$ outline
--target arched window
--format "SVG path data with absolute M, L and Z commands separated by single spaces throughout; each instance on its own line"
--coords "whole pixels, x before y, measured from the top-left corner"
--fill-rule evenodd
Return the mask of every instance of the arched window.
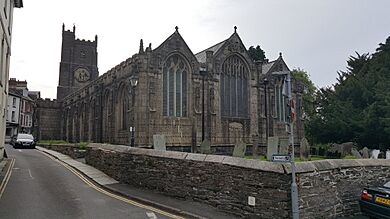
M 163 116 L 186 117 L 187 115 L 187 76 L 189 69 L 184 59 L 177 54 L 169 57 L 165 63 L 163 69 Z
M 221 81 L 220 80 L 221 96 L 221 110 L 222 116 L 226 117 L 247 118 L 248 116 L 248 79 L 249 72 L 247 67 L 243 60 L 239 57 L 237 55 L 233 55 L 226 59 L 222 66 Z

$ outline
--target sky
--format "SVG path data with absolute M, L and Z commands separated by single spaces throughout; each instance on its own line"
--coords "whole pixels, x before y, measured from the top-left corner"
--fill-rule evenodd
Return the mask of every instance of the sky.
M 180 33 L 194 54 L 226 39 L 234 32 L 234 26 L 246 47 L 260 45 L 270 61 L 276 59 L 280 51 L 290 69 L 300 68 L 307 71 L 316 87 L 330 86 L 336 82 L 337 71 L 346 69 L 346 62 L 351 55 L 375 52 L 376 47 L 390 36 L 390 1 L 386 0 L 195 0 L 137 0 L 112 0 L 108 1 L 92 0 L 23 0 L 23 8 L 14 10 L 13 31 L 10 72 L 10 77 L 19 80 L 27 80 L 29 91 L 40 91 L 43 98 L 55 98 L 58 83 L 62 36 L 62 23 L 68 29 L 76 28 L 76 38 L 94 40 L 94 36 L 98 34 L 98 66 L 100 75 L 138 52 L 140 38 L 143 39 L 145 47 L 152 42 L 152 48 L 156 48 L 179 27 Z

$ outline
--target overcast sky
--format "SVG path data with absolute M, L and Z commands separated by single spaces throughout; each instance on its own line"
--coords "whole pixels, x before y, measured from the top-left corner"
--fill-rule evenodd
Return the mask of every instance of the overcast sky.
M 28 81 L 29 90 L 40 90 L 43 98 L 55 98 L 58 81 L 62 36 L 62 26 L 64 22 L 67 30 L 76 25 L 76 38 L 94 40 L 94 35 L 98 34 L 98 68 L 101 75 L 116 65 L 138 52 L 139 40 L 143 38 L 145 46 L 152 42 L 152 48 L 156 48 L 171 34 L 175 31 L 175 26 L 179 26 L 179 31 L 194 54 L 224 40 L 232 34 L 234 25 L 238 27 L 237 31 L 246 47 L 259 44 L 265 52 L 268 59 L 275 60 L 281 51 L 285 60 L 291 69 L 300 68 L 306 70 L 317 87 L 329 86 L 336 82 L 337 70 L 346 70 L 346 61 L 350 55 L 354 55 L 356 51 L 360 53 L 374 52 L 378 45 L 390 35 L 390 1 L 386 0 L 236 0 L 196 0 L 192 1 L 180 0 L 112 0 L 108 1 L 90 0 L 23 0 L 24 8 L 14 10 L 14 17 L 10 77 Z

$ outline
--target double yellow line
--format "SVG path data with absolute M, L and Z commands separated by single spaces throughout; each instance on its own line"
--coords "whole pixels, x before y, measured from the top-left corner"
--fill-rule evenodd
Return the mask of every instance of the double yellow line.
M 3 180 L 0 185 L 0 200 L 2 196 L 9 180 L 12 172 L 13 167 L 15 163 L 15 159 L 13 158 L 12 157 L 11 162 L 8 168 Z
M 57 162 L 66 168 L 73 173 L 89 186 L 97 191 L 115 199 L 122 201 L 131 205 L 139 207 L 159 214 L 175 219 L 184 219 L 186 218 L 180 216 L 169 213 L 153 207 L 146 205 L 140 203 L 121 196 L 112 193 L 97 186 L 88 179 L 73 168 L 67 164 L 57 159 L 56 159 L 49 155 L 45 153 L 38 150 L 36 150 L 53 160 Z

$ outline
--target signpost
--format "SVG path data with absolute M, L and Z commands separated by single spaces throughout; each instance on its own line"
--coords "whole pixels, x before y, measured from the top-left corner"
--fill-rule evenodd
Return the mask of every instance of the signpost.
M 273 154 L 272 157 L 272 162 L 291 162 L 291 156 L 288 154 Z
M 288 133 L 290 134 L 290 144 L 292 148 L 291 157 L 291 173 L 292 177 L 291 190 L 291 195 L 292 213 L 293 219 L 299 219 L 298 190 L 296 182 L 296 175 L 295 158 L 294 135 L 293 127 L 295 119 L 296 119 L 295 110 L 295 102 L 293 99 L 292 95 L 291 76 L 291 72 L 289 71 L 282 71 L 280 72 L 276 72 L 272 74 L 277 75 L 283 75 L 285 78 L 285 82 L 287 86 L 283 86 L 283 95 L 287 97 L 288 99 L 290 109 L 289 110 L 290 114 L 289 115 L 289 124 L 287 124 Z

